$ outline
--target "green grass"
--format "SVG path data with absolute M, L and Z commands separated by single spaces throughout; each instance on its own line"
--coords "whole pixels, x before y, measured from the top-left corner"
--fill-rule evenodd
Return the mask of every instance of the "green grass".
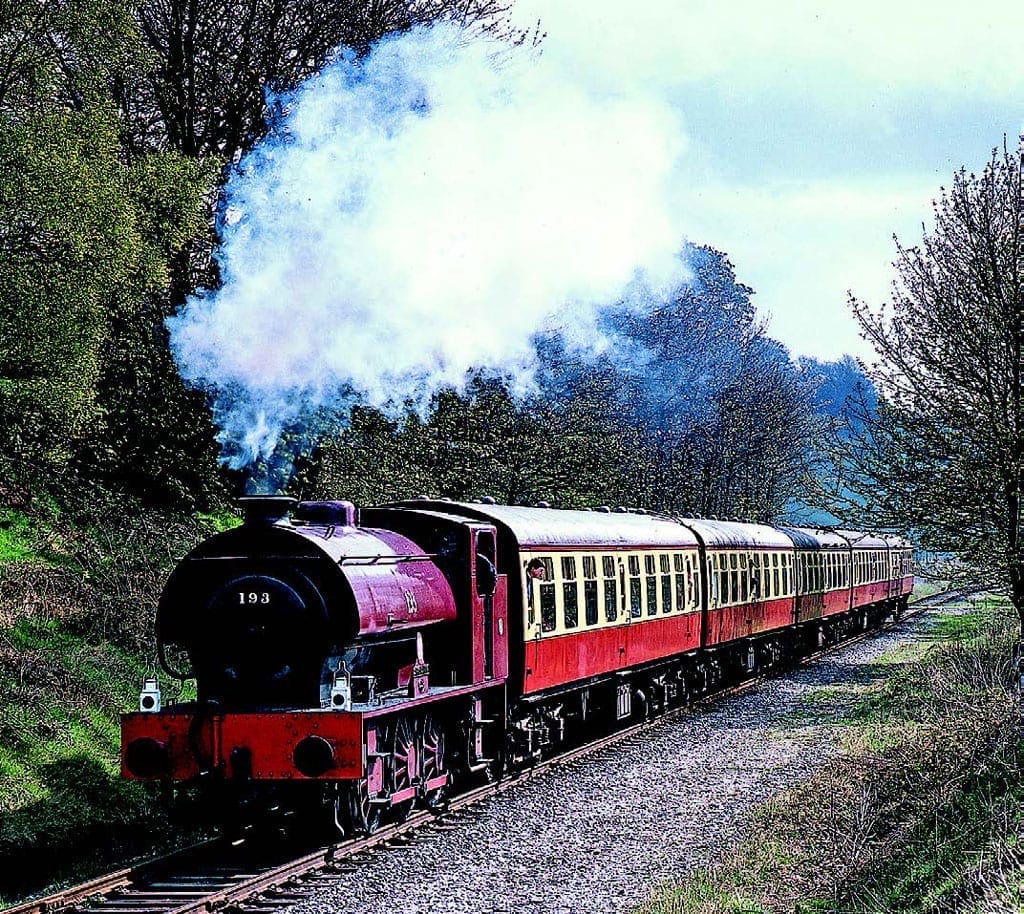
M 0 509 L 0 564 L 26 561 L 36 557 L 36 536 L 33 522 L 23 513 L 9 509 Z
M 63 877 L 72 879 L 88 875 L 138 844 L 168 839 L 166 819 L 151 788 L 122 781 L 119 775 L 119 713 L 133 704 L 145 665 L 141 659 L 111 645 L 93 643 L 54 620 L 22 619 L 0 632 L 0 642 L 8 646 L 0 657 L 0 690 L 6 698 L 0 706 L 0 858 L 6 862 L 0 873 L 0 897 L 9 899 Z
M 991 597 L 969 606 L 966 612 L 946 612 L 937 617 L 932 628 L 932 634 L 938 640 L 950 640 L 965 641 L 974 639 L 984 635 L 997 619 L 1012 611 L 1006 598 Z
M 917 579 L 914 584 L 911 596 L 911 600 L 921 599 L 943 591 L 947 589 L 949 585 L 947 581 L 933 581 Z

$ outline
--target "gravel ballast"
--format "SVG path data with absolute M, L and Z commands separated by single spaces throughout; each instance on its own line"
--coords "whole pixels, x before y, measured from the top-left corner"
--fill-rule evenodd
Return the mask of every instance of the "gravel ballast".
M 751 809 L 829 761 L 837 753 L 838 729 L 834 724 L 859 690 L 882 674 L 872 662 L 901 643 L 921 637 L 931 614 L 925 613 L 864 641 L 835 651 L 810 665 L 664 723 L 602 751 L 518 785 L 468 810 L 457 823 L 419 830 L 409 845 L 384 848 L 358 858 L 351 872 L 316 880 L 307 899 L 289 909 L 292 914 L 567 914 L 630 911 L 647 898 L 658 882 L 682 876 L 719 858 L 721 847 L 736 840 Z

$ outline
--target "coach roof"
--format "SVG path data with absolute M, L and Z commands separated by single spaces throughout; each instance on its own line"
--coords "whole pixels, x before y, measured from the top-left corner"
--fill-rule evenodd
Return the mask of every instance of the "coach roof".
M 840 549 L 849 550 L 851 541 L 863 535 L 846 531 L 840 533 L 828 529 L 808 527 L 793 527 L 783 526 L 779 527 L 796 542 L 799 548 L 824 549 Z
M 793 549 L 793 543 L 791 539 L 779 530 L 767 525 L 751 523 L 681 518 L 681 522 L 697 533 L 707 546 L 723 548 L 778 548 Z
M 697 539 L 689 529 L 665 517 L 631 512 L 608 512 L 424 500 L 401 502 L 400 507 L 411 510 L 439 511 L 492 522 L 508 530 L 521 547 L 551 546 L 555 547 L 610 546 L 697 547 Z

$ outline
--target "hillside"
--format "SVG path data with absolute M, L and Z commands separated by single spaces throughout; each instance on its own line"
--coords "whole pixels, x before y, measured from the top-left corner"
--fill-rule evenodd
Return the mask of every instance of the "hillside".
M 155 789 L 121 781 L 118 776 L 119 713 L 134 706 L 144 673 L 155 668 L 151 625 L 157 594 L 174 559 L 231 517 L 175 515 L 157 511 L 94 486 L 56 493 L 46 487 L 6 483 L 0 493 L 0 692 L 5 699 L 0 708 L 0 860 L 0 899 L 30 891 L 57 879 L 82 877 L 110 862 L 150 850 L 170 839 L 165 809 Z

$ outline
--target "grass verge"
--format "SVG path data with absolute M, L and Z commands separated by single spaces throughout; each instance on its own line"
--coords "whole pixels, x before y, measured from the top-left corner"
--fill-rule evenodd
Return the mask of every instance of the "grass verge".
M 1005 604 L 988 601 L 968 611 L 940 615 L 928 640 L 882 660 L 889 674 L 881 684 L 864 692 L 845 712 L 841 758 L 758 810 L 741 844 L 725 851 L 719 862 L 682 883 L 665 886 L 641 910 L 641 914 L 931 914 L 943 912 L 1019 912 L 1024 910 L 1024 778 L 1020 775 L 1024 752 L 1020 698 L 1010 690 L 1010 659 L 1017 621 Z

